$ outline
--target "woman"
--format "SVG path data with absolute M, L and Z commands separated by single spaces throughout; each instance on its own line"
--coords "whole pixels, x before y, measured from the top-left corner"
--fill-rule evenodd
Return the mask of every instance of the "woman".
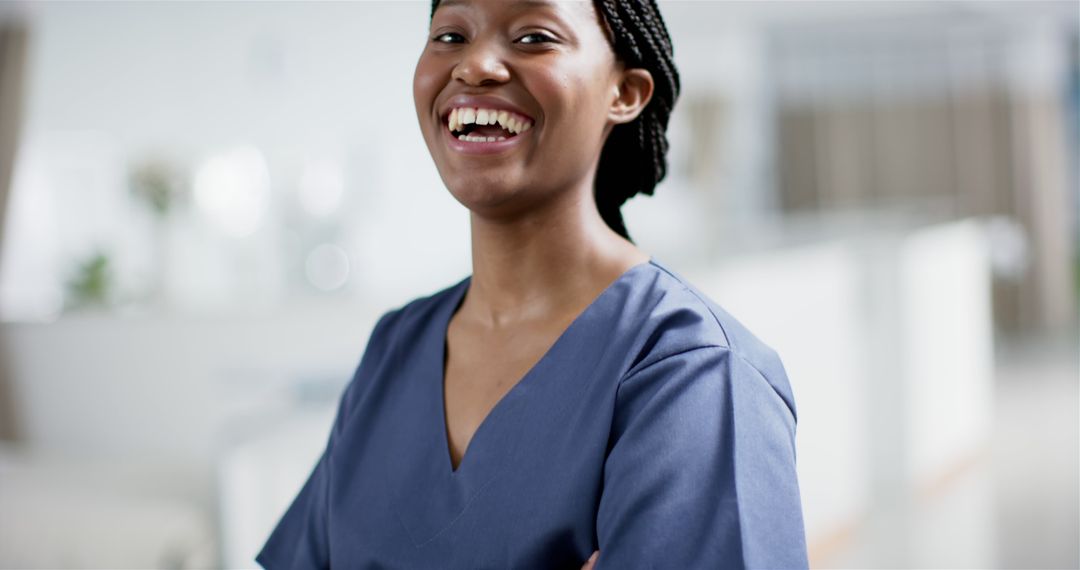
M 446 187 L 471 213 L 473 275 L 441 291 L 386 313 L 378 322 L 341 404 L 323 457 L 256 559 L 267 568 L 666 568 L 807 567 L 795 461 L 795 406 L 778 356 L 695 288 L 630 242 L 618 206 L 637 192 L 650 193 L 665 173 L 666 127 L 679 87 L 668 35 L 653 0 L 578 2 L 479 0 L 435 0 L 428 40 L 414 73 L 414 99 L 423 136 Z

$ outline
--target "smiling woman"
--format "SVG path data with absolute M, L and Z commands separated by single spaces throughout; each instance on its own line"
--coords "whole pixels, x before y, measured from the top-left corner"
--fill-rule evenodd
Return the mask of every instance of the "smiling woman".
M 654 1 L 566 1 L 447 0 L 434 3 L 428 39 L 415 70 L 413 89 L 418 120 L 429 151 L 448 190 L 470 212 L 473 273 L 452 286 L 385 313 L 375 327 L 353 378 L 343 395 L 327 447 L 309 478 L 256 559 L 267 568 L 672 568 L 807 567 L 807 559 L 795 463 L 795 405 L 780 357 L 708 297 L 630 241 L 618 208 L 635 193 L 650 193 L 665 174 L 666 125 L 679 89 L 670 40 Z
M 629 240 L 618 208 L 637 192 L 649 194 L 665 174 L 666 126 L 680 86 L 673 62 L 670 40 L 657 11 L 649 5 L 620 2 L 568 2 L 561 5 L 544 2 L 504 2 L 500 12 L 476 11 L 474 3 L 452 0 L 434 3 L 429 43 L 417 67 L 414 86 L 418 113 L 428 147 L 451 191 L 465 206 L 468 195 L 455 191 L 453 168 L 462 168 L 455 155 L 497 154 L 522 144 L 494 128 L 472 136 L 447 122 L 450 118 L 475 120 L 476 125 L 492 124 L 482 110 L 515 112 L 528 128 L 538 120 L 513 104 L 516 99 L 535 107 L 545 121 L 544 147 L 531 149 L 529 169 L 512 174 L 539 192 L 539 180 L 565 194 L 568 187 L 586 182 L 587 189 L 593 189 L 599 213 L 610 228 Z M 502 47 L 497 58 L 474 47 L 491 41 Z M 447 134 L 474 144 L 440 144 L 440 135 Z M 551 178 L 550 173 L 564 171 L 572 180 Z M 497 182 L 502 193 L 514 190 L 502 179 Z M 476 27 L 489 23 L 486 29 L 495 33 L 489 38 Z M 490 85 L 500 85 L 499 94 L 492 98 Z M 483 18 L 503 17 L 503 22 L 483 22 Z M 437 121 L 430 121 L 432 110 L 440 113 Z

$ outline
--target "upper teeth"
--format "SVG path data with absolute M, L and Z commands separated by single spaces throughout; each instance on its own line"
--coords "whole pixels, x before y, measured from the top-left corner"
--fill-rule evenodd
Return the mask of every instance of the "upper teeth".
M 532 126 L 532 121 L 525 117 L 503 110 L 479 108 L 465 108 L 456 108 L 451 111 L 448 121 L 448 126 L 451 131 L 461 131 L 464 125 L 472 124 L 483 125 L 492 125 L 497 124 L 514 134 L 526 131 Z

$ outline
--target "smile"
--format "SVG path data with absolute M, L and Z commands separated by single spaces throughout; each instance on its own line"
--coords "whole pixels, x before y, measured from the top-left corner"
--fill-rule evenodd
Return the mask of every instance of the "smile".
M 447 128 L 451 136 L 460 141 L 468 143 L 477 143 L 507 141 L 529 130 L 534 122 L 529 118 L 511 111 L 489 108 L 460 107 L 452 109 L 446 120 Z

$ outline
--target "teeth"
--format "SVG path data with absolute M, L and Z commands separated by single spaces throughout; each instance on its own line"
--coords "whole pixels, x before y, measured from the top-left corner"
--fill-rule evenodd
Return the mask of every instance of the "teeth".
M 524 117 L 502 110 L 466 107 L 453 109 L 448 118 L 448 128 L 452 131 L 460 131 L 467 124 L 487 125 L 499 125 L 506 130 L 514 134 L 522 133 L 532 127 L 532 121 Z
M 486 137 L 469 135 L 462 134 L 457 136 L 458 139 L 463 141 L 470 142 L 490 142 L 503 141 L 508 138 L 503 136 L 495 137 L 490 136 Z
M 468 142 L 492 142 L 506 140 L 506 137 L 487 137 L 468 135 L 462 134 L 457 137 L 460 140 Z

